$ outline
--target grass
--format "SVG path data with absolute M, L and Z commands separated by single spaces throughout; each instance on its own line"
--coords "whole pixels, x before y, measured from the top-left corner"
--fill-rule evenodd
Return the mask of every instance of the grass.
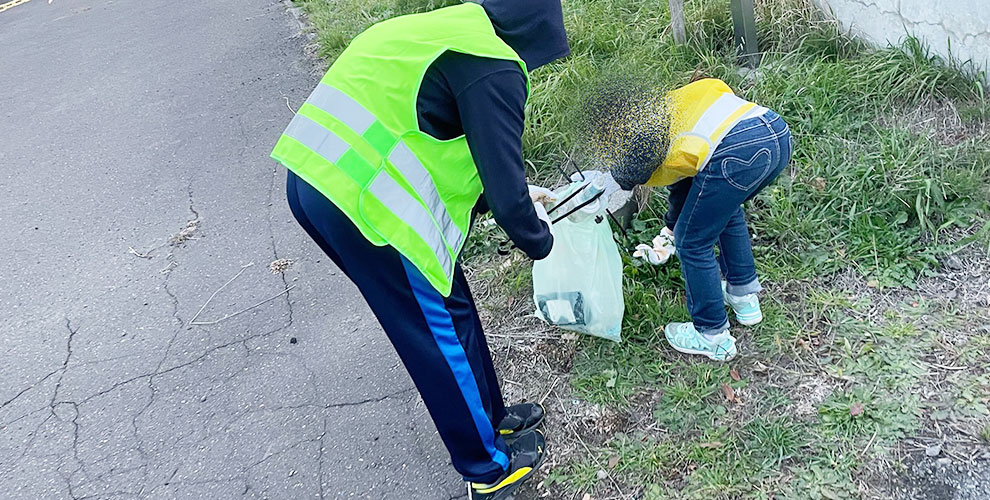
M 534 72 L 524 145 L 532 179 L 547 184 L 558 182 L 565 153 L 581 149 L 575 129 L 582 96 L 603 77 L 626 74 L 644 76 L 669 87 L 685 84 L 695 71 L 724 80 L 742 96 L 776 110 L 790 125 L 795 139 L 794 165 L 747 207 L 760 272 L 766 287 L 763 324 L 734 332 L 742 339 L 740 359 L 726 366 L 684 357 L 670 350 L 659 329 L 667 322 L 687 318 L 678 266 L 650 267 L 625 258 L 623 344 L 587 339 L 529 340 L 523 335 L 507 342 L 500 364 L 526 355 L 540 356 L 559 348 L 568 358 L 547 375 L 527 360 L 516 379 L 536 378 L 527 396 L 556 399 L 556 465 L 542 485 L 562 499 L 578 496 L 660 499 L 723 498 L 854 498 L 883 496 L 883 481 L 903 456 L 906 442 L 935 443 L 951 434 L 958 449 L 990 442 L 990 331 L 990 312 L 978 280 L 989 259 L 990 141 L 986 126 L 990 111 L 984 88 L 910 38 L 902 46 L 874 49 L 848 38 L 801 0 L 767 0 L 756 3 L 763 63 L 757 74 L 739 72 L 734 58 L 728 1 L 687 0 L 689 43 L 680 47 L 671 42 L 666 1 L 566 0 L 563 7 L 573 55 Z M 495 226 L 478 224 L 466 257 L 490 333 L 539 330 L 521 316 L 531 311 L 529 263 L 517 256 L 497 256 L 494 251 L 503 236 Z M 297 0 L 312 19 L 321 55 L 331 61 L 355 34 L 377 20 L 454 3 L 435 0 Z M 660 191 L 634 222 L 623 247 L 650 240 L 661 228 L 664 199 Z M 952 275 L 942 264 L 950 255 L 965 256 L 964 269 Z M 546 375 L 570 382 L 547 388 Z M 949 285 L 961 296 L 946 298 Z M 579 409 L 598 416 L 578 418 Z

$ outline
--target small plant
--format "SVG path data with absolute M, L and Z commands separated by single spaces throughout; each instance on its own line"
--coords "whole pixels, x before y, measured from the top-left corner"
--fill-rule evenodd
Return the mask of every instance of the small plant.
M 908 395 L 894 397 L 885 395 L 876 395 L 862 388 L 835 394 L 825 402 L 820 409 L 822 430 L 828 434 L 847 439 L 869 439 L 873 436 L 883 441 L 903 438 L 908 433 L 918 428 L 921 412 L 918 396 Z

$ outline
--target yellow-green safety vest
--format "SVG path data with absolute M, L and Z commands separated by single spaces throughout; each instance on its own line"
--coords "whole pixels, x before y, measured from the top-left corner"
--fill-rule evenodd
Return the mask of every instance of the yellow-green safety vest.
M 398 17 L 375 24 L 356 37 L 332 65 L 280 137 L 271 156 L 322 193 L 346 214 L 370 242 L 378 246 L 391 245 L 414 265 L 444 297 L 450 294 L 456 260 L 466 242 L 473 208 L 483 189 L 465 137 L 441 141 L 419 130 L 416 103 L 420 85 L 430 64 L 448 50 L 483 57 L 516 61 L 526 75 L 526 66 L 519 56 L 497 36 L 485 11 L 479 4 L 467 3 L 425 13 Z

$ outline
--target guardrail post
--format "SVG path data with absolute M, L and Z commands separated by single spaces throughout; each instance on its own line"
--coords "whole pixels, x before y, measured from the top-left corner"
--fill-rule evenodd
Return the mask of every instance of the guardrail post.
M 751 68 L 756 68 L 761 60 L 757 43 L 754 4 L 752 0 L 731 0 L 731 5 L 734 33 L 734 41 L 741 64 Z
M 671 24 L 673 36 L 676 43 L 681 44 L 686 43 L 686 26 L 683 5 L 683 0 L 668 0 L 669 9 L 671 18 Z

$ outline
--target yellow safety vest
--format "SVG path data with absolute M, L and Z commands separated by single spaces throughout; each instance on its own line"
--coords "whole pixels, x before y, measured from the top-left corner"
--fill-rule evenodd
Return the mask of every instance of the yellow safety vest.
M 704 168 L 721 141 L 734 125 L 747 118 L 761 114 L 767 109 L 735 96 L 727 84 L 717 79 L 702 79 L 667 93 L 673 114 L 670 129 L 670 147 L 664 161 L 647 182 L 647 186 L 665 186 L 695 175 Z

